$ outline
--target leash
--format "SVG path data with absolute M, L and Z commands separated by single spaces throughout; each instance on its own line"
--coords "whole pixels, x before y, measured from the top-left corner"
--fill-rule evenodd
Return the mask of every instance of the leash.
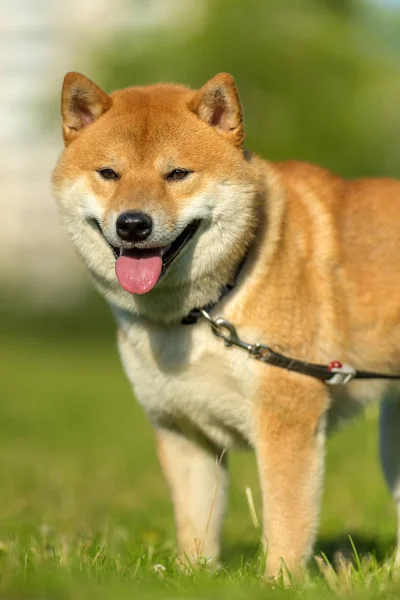
M 222 339 L 227 347 L 231 346 L 235 346 L 247 351 L 251 356 L 260 361 L 270 365 L 303 374 L 320 380 L 327 384 L 331 385 L 346 384 L 355 379 L 387 379 L 400 380 L 400 375 L 396 375 L 371 371 L 356 370 L 351 365 L 335 360 L 326 365 L 311 363 L 292 358 L 277 352 L 267 345 L 260 343 L 248 343 L 241 339 L 237 334 L 235 326 L 230 322 L 222 318 L 213 319 L 207 310 L 201 308 L 198 312 L 210 323 L 212 332 L 218 337 Z
M 266 344 L 245 342 L 238 336 L 235 326 L 230 322 L 220 317 L 213 319 L 210 314 L 211 310 L 234 289 L 238 277 L 248 256 L 246 254 L 240 263 L 235 275 L 233 281 L 222 287 L 218 301 L 207 305 L 201 309 L 194 309 L 180 322 L 185 325 L 195 324 L 200 318 L 204 318 L 210 323 L 212 332 L 224 341 L 226 347 L 235 346 L 247 351 L 251 356 L 260 361 L 273 366 L 295 372 L 318 379 L 330 385 L 346 384 L 355 379 L 385 379 L 400 380 L 400 375 L 389 374 L 371 371 L 357 370 L 350 365 L 336 360 L 332 361 L 327 365 L 312 363 L 292 358 L 275 351 Z
M 214 334 L 223 340 L 226 347 L 235 346 L 247 351 L 251 356 L 260 361 L 273 366 L 315 378 L 329 385 L 346 384 L 355 379 L 365 380 L 372 379 L 383 379 L 400 380 L 400 375 L 354 369 L 351 365 L 334 360 L 327 365 L 312 363 L 292 358 L 275 351 L 268 345 L 261 343 L 249 343 L 243 340 L 238 336 L 235 326 L 230 322 L 220 317 L 213 319 L 209 312 L 234 289 L 237 280 L 247 258 L 247 253 L 241 261 L 234 276 L 233 280 L 221 288 L 219 299 L 215 302 L 207 305 L 201 309 L 194 309 L 180 322 L 184 325 L 193 325 L 201 318 L 207 319 Z

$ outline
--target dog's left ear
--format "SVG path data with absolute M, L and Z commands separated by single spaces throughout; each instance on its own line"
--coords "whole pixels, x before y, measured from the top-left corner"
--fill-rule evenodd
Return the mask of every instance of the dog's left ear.
M 244 138 L 243 119 L 242 110 L 238 92 L 234 79 L 229 73 L 219 73 L 206 83 L 195 95 L 189 103 L 189 107 L 191 111 L 198 115 L 198 117 L 210 125 L 216 128 L 220 134 L 229 139 L 237 146 L 241 146 Z

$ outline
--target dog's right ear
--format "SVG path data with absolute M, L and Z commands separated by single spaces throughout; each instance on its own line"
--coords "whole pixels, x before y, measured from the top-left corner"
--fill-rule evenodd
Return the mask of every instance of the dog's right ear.
M 75 72 L 68 72 L 63 81 L 61 109 L 63 125 L 63 135 L 66 146 L 73 141 L 80 133 L 83 128 L 89 125 L 96 120 L 110 108 L 113 100 L 94 83 L 84 76 Z

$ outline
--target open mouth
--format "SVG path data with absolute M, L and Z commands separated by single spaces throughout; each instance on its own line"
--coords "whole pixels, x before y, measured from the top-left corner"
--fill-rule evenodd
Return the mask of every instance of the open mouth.
M 197 231 L 200 224 L 200 220 L 193 220 L 183 231 L 169 246 L 165 247 L 165 250 L 162 254 L 162 270 L 163 274 L 167 272 L 168 269 L 184 248 L 193 237 Z
M 135 294 L 144 294 L 150 291 L 166 274 L 173 263 L 194 236 L 198 229 L 201 221 L 198 219 L 191 222 L 173 242 L 167 246 L 151 248 L 134 248 L 130 249 L 122 248 L 117 248 L 109 244 L 117 260 L 115 268 L 118 281 L 122 288 L 130 293 Z M 99 225 L 98 229 L 103 233 Z

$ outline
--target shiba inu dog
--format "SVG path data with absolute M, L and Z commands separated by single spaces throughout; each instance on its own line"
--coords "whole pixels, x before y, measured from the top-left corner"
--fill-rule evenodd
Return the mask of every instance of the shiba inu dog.
M 296 162 L 271 164 L 244 150 L 242 110 L 234 80 L 229 74 L 218 74 L 197 91 L 171 84 L 129 88 L 108 95 L 86 77 L 71 72 L 65 77 L 62 94 L 62 113 L 65 148 L 54 171 L 53 184 L 63 221 L 95 284 L 110 305 L 118 323 L 121 360 L 138 398 L 155 430 L 160 461 L 172 494 L 180 554 L 192 558 L 203 554 L 217 561 L 228 484 L 227 453 L 238 446 L 251 446 L 256 452 L 263 499 L 267 576 L 278 576 L 283 564 L 293 573 L 300 572 L 311 554 L 316 533 L 324 466 L 324 442 L 327 426 L 363 406 L 369 399 L 382 399 L 381 426 L 381 455 L 385 475 L 400 508 L 400 406 L 398 389 L 390 381 L 360 382 L 331 386 L 320 379 L 259 361 L 239 347 L 227 347 L 213 334 L 205 318 L 187 326 L 181 323 L 193 310 L 208 307 L 208 311 L 233 323 L 244 340 L 266 343 L 276 350 L 302 361 L 325 364 L 335 358 L 360 368 L 400 372 L 400 305 L 397 294 L 400 287 L 400 182 L 387 179 L 367 179 L 347 182 L 317 166 Z M 220 293 L 236 277 L 236 284 L 228 294 Z

